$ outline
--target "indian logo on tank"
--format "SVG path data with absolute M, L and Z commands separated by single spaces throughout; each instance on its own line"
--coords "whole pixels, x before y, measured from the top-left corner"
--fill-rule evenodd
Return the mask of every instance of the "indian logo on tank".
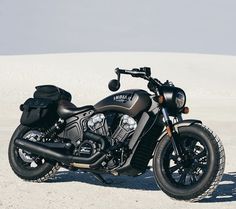
M 121 95 L 116 95 L 113 97 L 113 101 L 124 103 L 125 103 L 132 100 L 132 94 L 119 94 Z

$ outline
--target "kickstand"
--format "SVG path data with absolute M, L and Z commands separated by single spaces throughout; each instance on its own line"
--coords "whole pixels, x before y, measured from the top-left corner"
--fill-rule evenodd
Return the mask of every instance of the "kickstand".
M 100 182 L 104 184 L 111 184 L 112 182 L 112 180 L 105 180 L 101 175 L 96 173 L 92 173 L 96 179 Z

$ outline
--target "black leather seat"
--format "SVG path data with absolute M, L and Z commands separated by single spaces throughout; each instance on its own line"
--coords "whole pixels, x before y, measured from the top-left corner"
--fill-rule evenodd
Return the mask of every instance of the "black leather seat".
M 91 105 L 83 106 L 84 107 L 79 107 L 79 108 L 74 105 L 74 104 L 70 102 L 65 100 L 61 100 L 58 104 L 57 112 L 60 117 L 60 118 L 65 119 L 69 118 L 69 117 L 86 111 L 94 109 L 95 108 Z

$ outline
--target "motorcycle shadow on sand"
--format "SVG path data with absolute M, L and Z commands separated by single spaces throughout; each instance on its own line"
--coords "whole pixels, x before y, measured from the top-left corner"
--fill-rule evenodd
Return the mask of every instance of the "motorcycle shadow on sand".
M 236 172 L 227 172 L 229 173 L 224 173 L 223 177 L 215 192 L 213 194 L 211 198 L 201 200 L 201 202 L 205 203 L 223 202 L 231 202 L 236 201 Z
M 56 175 L 54 179 L 47 181 L 50 183 L 76 182 L 78 182 L 100 186 L 120 188 L 129 189 L 141 190 L 152 191 L 157 191 L 161 189 L 156 185 L 152 170 L 149 170 L 144 174 L 140 176 L 136 177 L 120 176 L 116 177 L 111 175 L 102 174 L 102 175 L 105 180 L 110 180 L 113 182 L 110 184 L 104 184 L 97 180 L 91 173 L 87 173 L 83 171 L 74 171 L 60 170 Z M 199 202 L 206 203 L 225 202 L 229 202 L 236 201 L 236 172 L 229 172 L 224 174 L 222 180 L 213 194 L 211 198 L 205 198 Z
M 102 174 L 102 177 L 106 180 L 112 182 L 109 184 L 105 184 L 98 181 L 92 173 L 87 173 L 83 171 L 77 170 L 79 171 L 74 171 L 60 170 L 53 179 L 48 181 L 49 182 L 53 183 L 72 182 L 78 182 L 95 185 L 98 186 L 113 187 L 118 188 L 133 189 L 140 190 L 155 191 L 160 190 L 158 186 L 156 185 L 155 180 L 153 174 L 153 172 L 149 170 L 144 174 L 140 176 L 136 177 L 122 176 L 114 176 L 106 174 Z

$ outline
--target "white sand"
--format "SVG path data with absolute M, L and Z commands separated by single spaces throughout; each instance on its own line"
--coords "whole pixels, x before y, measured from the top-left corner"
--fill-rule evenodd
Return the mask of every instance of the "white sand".
M 26 209 L 43 208 L 115 208 L 149 208 L 221 208 L 236 208 L 236 141 L 234 135 L 236 120 L 236 56 L 230 56 L 163 53 L 83 53 L 79 54 L 71 54 L 12 56 L 0 56 L 0 94 L 1 98 L 0 107 L 0 134 L 1 138 L 0 155 L 0 208 L 22 208 Z M 152 66 L 152 74 L 162 80 L 168 79 L 173 81 L 176 85 L 185 89 L 188 97 L 187 104 L 190 108 L 190 114 L 185 118 L 194 118 L 201 119 L 219 135 L 224 144 L 227 158 L 225 174 L 223 180 L 215 193 L 215 197 L 203 203 L 187 203 L 172 200 L 157 188 L 154 181 L 152 171 L 148 172 L 143 176 L 137 178 L 127 177 L 109 177 L 115 182 L 110 186 L 104 186 L 100 184 L 91 176 L 80 172 L 74 173 L 61 170 L 54 181 L 40 184 L 24 182 L 14 175 L 9 166 L 7 156 L 8 142 L 15 128 L 19 122 L 20 113 L 18 106 L 34 93 L 34 86 L 42 84 L 54 84 L 66 89 L 72 93 L 74 103 L 78 105 L 93 104 L 110 93 L 107 87 L 108 80 L 115 78 L 114 67 L 132 68 L 141 66 Z M 122 80 L 122 89 L 131 88 L 145 88 L 145 81 L 125 76 Z

